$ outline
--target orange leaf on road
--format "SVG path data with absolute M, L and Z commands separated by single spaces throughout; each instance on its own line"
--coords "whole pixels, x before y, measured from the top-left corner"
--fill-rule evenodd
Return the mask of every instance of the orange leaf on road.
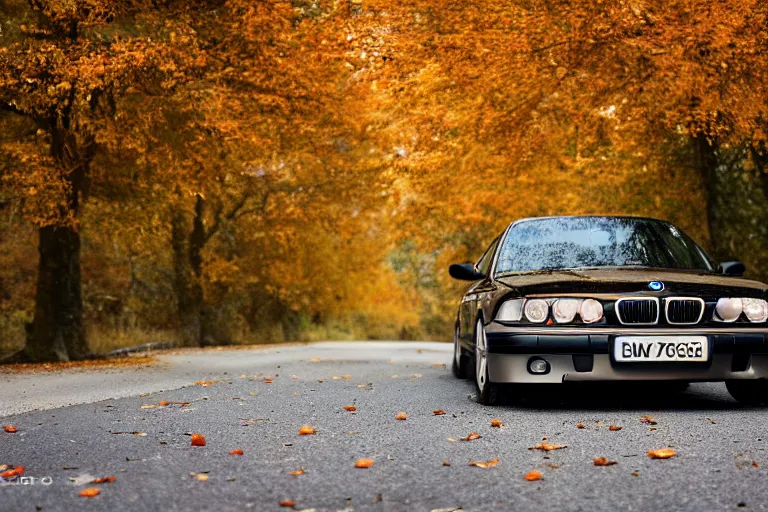
M 346 405 L 342 407 L 347 411 L 351 411 L 349 412 L 355 411 L 357 410 L 356 406 L 352 405 Z
M 355 463 L 355 467 L 358 468 L 369 468 L 373 465 L 374 461 L 373 459 L 363 458 L 362 459 L 358 459 Z
M 229 452 L 230 455 L 242 455 L 244 454 L 243 450 L 239 449 L 236 449 Z
M 100 494 L 100 490 L 97 488 L 86 488 L 79 493 L 79 496 L 84 497 L 94 497 Z
M 12 425 L 6 425 L 4 428 L 5 431 L 9 433 L 16 433 L 18 430 L 18 428 Z
M 481 435 L 475 432 L 471 432 L 467 437 L 463 438 L 461 438 L 461 440 L 466 441 L 470 441 L 478 439 L 482 437 Z
M 442 409 L 438 409 L 433 411 L 433 415 L 439 416 L 440 415 L 444 415 L 446 414 L 445 411 L 441 410 Z
M 7 479 L 11 479 L 17 476 L 23 475 L 25 471 L 22 466 L 17 466 L 14 468 L 0 473 L 0 477 Z
M 494 427 L 499 428 L 502 426 L 502 422 L 498 419 L 492 419 L 491 422 L 491 426 Z
M 610 432 L 611 431 L 619 431 L 623 428 L 621 426 L 611 425 L 609 427 Z
M 405 412 L 400 412 L 396 414 L 395 418 L 398 420 L 403 420 L 403 421 L 407 419 L 407 416 Z
M 595 458 L 594 457 L 593 462 L 595 466 L 608 466 L 618 464 L 616 463 L 618 462 L 609 460 L 605 457 L 598 457 L 600 458 Z
M 283 507 L 294 507 L 296 504 L 294 500 L 286 499 L 288 500 L 283 500 L 280 502 L 280 506 Z
M 264 383 L 268 383 L 269 384 L 273 383 L 273 380 L 270 378 L 264 378 L 263 381 Z
M 541 444 L 528 448 L 530 450 L 537 450 L 548 451 L 562 449 L 567 448 L 567 445 L 554 445 L 544 442 L 541 443 Z
M 652 425 L 656 425 L 657 423 L 657 421 L 653 418 L 649 416 L 645 415 L 647 416 L 644 416 L 640 419 L 641 423 L 649 424 Z
M 97 478 L 93 479 L 90 483 L 92 484 L 109 483 L 116 481 L 116 477 L 112 476 L 108 476 L 106 477 Z
M 648 456 L 653 459 L 668 459 L 676 455 L 676 451 L 670 448 L 662 448 L 664 449 L 653 450 L 649 450 L 647 453 Z
M 303 468 L 301 468 L 298 470 L 289 472 L 290 475 L 297 476 L 304 474 L 305 472 Z
M 542 476 L 540 472 L 536 470 L 532 470 L 524 476 L 524 479 L 528 481 L 534 481 L 541 480 Z
M 192 446 L 205 446 L 206 444 L 206 440 L 204 436 L 196 433 L 191 435 L 191 442 Z
M 499 460 L 498 458 L 485 462 L 481 462 L 471 461 L 469 462 L 469 466 L 472 466 L 482 468 L 494 467 L 498 464 Z
M 583 423 L 578 423 L 577 422 L 576 427 L 580 429 L 584 429 L 585 427 Z
M 302 426 L 299 430 L 299 435 L 314 435 L 315 431 L 312 427 L 308 426 Z
M 451 465 L 452 464 L 448 461 L 444 461 L 443 460 L 442 465 L 446 467 L 450 467 Z

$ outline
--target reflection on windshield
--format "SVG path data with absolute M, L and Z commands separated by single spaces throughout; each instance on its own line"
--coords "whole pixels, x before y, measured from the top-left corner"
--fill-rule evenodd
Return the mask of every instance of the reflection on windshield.
M 500 252 L 496 272 L 501 273 L 570 268 L 635 266 L 680 269 L 693 269 L 711 271 L 713 267 L 707 256 L 690 238 L 675 227 L 665 222 L 648 219 L 612 217 L 568 217 L 527 220 L 515 225 L 508 233 Z

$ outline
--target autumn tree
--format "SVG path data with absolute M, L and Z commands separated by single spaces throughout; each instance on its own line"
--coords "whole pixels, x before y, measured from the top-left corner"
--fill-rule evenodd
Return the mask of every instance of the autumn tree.
M 184 22 L 184 15 L 167 4 L 138 1 L 103 2 L 99 0 L 57 1 L 34 0 L 30 2 L 15 1 L 3 4 L 3 10 L 12 14 L 18 23 L 4 39 L 0 54 L 0 109 L 33 122 L 33 153 L 28 144 L 9 148 L 23 165 L 12 169 L 13 176 L 5 176 L 6 186 L 11 181 L 18 194 L 29 198 L 30 215 L 39 225 L 39 259 L 34 318 L 22 358 L 37 361 L 80 359 L 88 355 L 82 320 L 83 308 L 81 288 L 79 214 L 90 184 L 93 163 L 98 153 L 126 142 L 120 123 L 126 100 L 139 96 L 153 96 L 171 93 L 200 62 L 193 35 Z

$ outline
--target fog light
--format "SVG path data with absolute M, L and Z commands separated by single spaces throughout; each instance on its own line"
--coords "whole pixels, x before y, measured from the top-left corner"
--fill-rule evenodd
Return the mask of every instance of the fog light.
M 549 364 L 546 360 L 539 358 L 533 358 L 529 360 L 528 367 L 530 373 L 535 374 L 545 374 L 549 372 L 550 368 Z

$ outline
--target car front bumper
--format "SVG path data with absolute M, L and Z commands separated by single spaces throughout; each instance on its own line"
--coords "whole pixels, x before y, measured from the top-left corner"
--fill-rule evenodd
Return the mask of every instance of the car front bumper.
M 559 383 L 569 381 L 629 381 L 652 380 L 717 381 L 736 379 L 749 379 L 768 378 L 768 330 L 761 328 L 747 328 L 739 329 L 717 328 L 698 329 L 666 328 L 629 329 L 610 327 L 579 328 L 549 327 L 511 327 L 493 322 L 486 327 L 488 368 L 490 381 L 498 383 Z M 707 337 L 710 356 L 708 362 L 698 363 L 672 362 L 616 362 L 613 358 L 613 347 L 616 337 L 630 335 L 655 336 L 703 335 Z M 544 374 L 532 374 L 528 368 L 531 358 L 540 358 L 549 362 L 549 371 Z

